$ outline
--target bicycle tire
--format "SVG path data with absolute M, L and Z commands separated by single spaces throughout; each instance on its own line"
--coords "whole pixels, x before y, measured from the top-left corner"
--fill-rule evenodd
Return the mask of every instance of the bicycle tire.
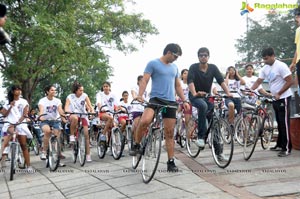
M 131 127 L 126 128 L 127 130 L 126 129 L 127 141 L 128 150 L 129 152 L 132 148 L 133 144 L 133 136 Z
M 33 143 L 31 143 L 35 154 L 37 157 L 39 154 L 39 147 L 38 140 L 36 136 L 33 136 L 33 138 L 31 142 Z
M 64 131 L 61 131 L 60 134 L 59 138 L 60 144 L 60 148 L 62 153 L 65 149 L 65 144 L 64 135 Z
M 268 149 L 272 140 L 273 134 L 273 121 L 271 116 L 270 115 L 266 117 L 264 117 L 262 124 L 263 131 L 261 137 L 261 145 L 264 150 Z
M 78 156 L 78 140 L 79 139 L 75 138 L 75 141 L 73 145 L 72 154 L 73 163 L 75 164 L 77 160 Z
M 202 149 L 198 147 L 195 143 L 196 142 L 198 137 L 197 138 L 198 134 L 198 130 L 195 125 L 192 130 L 190 134 L 191 135 L 187 135 L 187 142 L 186 146 L 189 156 L 193 158 L 196 158 L 199 154 L 201 150 Z
M 106 153 L 106 143 L 102 142 L 100 138 L 102 133 L 103 132 L 99 132 L 98 134 L 97 141 L 97 153 L 99 158 L 102 159 L 105 157 Z
M 10 181 L 12 181 L 14 177 L 16 166 L 16 149 L 17 151 L 16 147 L 17 147 L 15 143 L 12 143 L 10 147 L 11 158 L 10 171 Z
M 234 131 L 235 135 L 234 136 L 237 142 L 240 146 L 244 146 L 245 140 L 245 134 L 247 130 L 247 126 L 245 124 L 244 118 L 239 118 L 236 123 L 235 126 L 235 133 Z
M 59 165 L 60 161 L 60 143 L 59 139 L 55 136 L 51 136 L 49 140 L 49 148 L 48 146 L 49 152 L 48 157 L 49 167 L 50 171 L 56 171 Z
M 213 158 L 218 167 L 222 168 L 226 168 L 230 163 L 232 159 L 234 147 L 234 141 L 233 137 L 234 135 L 231 128 L 228 124 L 224 119 L 220 118 L 218 121 L 214 121 L 210 130 L 211 140 L 211 149 Z
M 150 131 L 146 139 L 146 143 L 144 146 L 144 148 L 142 156 L 142 168 L 141 175 L 142 173 L 143 182 L 147 184 L 148 183 L 152 180 L 156 172 L 160 158 L 162 141 L 163 134 L 163 130 L 159 129 L 155 129 L 151 128 L 152 133 Z
M 0 130 L 0 149 L 2 149 L 2 132 Z M 0 153 L 0 161 L 2 158 L 2 153 Z
M 121 158 L 123 151 L 125 142 L 124 137 L 122 133 L 119 128 L 116 128 L 112 130 L 111 137 L 111 145 L 110 145 L 113 158 L 116 160 L 119 160 Z
M 18 148 L 17 153 L 17 157 L 16 159 L 18 164 L 18 168 L 23 169 L 25 168 L 25 161 L 22 150 L 20 145 L 17 145 Z
M 178 134 L 179 138 L 179 143 L 181 148 L 185 148 L 186 144 L 186 130 L 187 130 L 183 119 L 180 120 L 179 131 L 178 130 L 179 136 Z
M 82 128 L 81 128 L 78 139 L 78 156 L 79 162 L 81 166 L 84 166 L 86 159 L 86 141 L 84 133 L 84 129 Z
M 245 134 L 245 141 L 243 153 L 244 157 L 244 159 L 248 161 L 251 157 L 255 149 L 257 142 L 259 138 L 259 131 L 258 127 L 260 126 L 259 124 L 259 120 L 258 116 L 254 115 L 253 115 L 249 121 L 247 130 Z

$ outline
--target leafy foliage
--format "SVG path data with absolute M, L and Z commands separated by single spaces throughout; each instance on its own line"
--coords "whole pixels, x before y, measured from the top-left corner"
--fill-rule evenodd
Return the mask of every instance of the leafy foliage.
M 5 27 L 6 31 L 12 35 L 12 41 L 10 45 L 0 47 L 3 59 L 0 58 L 0 65 L 4 80 L 6 86 L 13 84 L 18 84 L 22 85 L 23 97 L 33 104 L 36 104 L 38 99 L 43 97 L 43 88 L 50 84 L 56 84 L 58 92 L 58 97 L 64 100 L 71 91 L 71 86 L 76 79 L 80 83 L 85 87 L 85 92 L 92 96 L 100 89 L 101 82 L 105 81 L 112 73 L 112 69 L 109 63 L 109 57 L 104 53 L 105 48 L 109 48 L 125 52 L 131 52 L 137 50 L 133 44 L 124 42 L 126 38 L 130 37 L 132 41 L 136 40 L 142 43 L 146 42 L 146 36 L 149 34 L 158 34 L 157 29 L 151 24 L 149 20 L 142 18 L 142 14 L 127 14 L 123 6 L 127 3 L 135 3 L 130 1 L 116 0 L 103 0 L 99 1 L 79 0 L 28 0 L 24 1 L 18 0 L 13 1 L 9 0 L 5 0 L 1 2 L 7 5 L 9 10 L 7 23 Z

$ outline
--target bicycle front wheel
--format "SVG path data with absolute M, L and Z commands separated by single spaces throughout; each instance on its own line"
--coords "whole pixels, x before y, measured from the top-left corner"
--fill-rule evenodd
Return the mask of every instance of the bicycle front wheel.
M 189 133 L 191 134 L 187 133 L 187 141 L 186 145 L 189 156 L 193 158 L 196 158 L 199 154 L 201 150 L 196 144 L 196 143 L 198 136 L 198 130 L 195 125 L 195 127 L 191 127 L 194 129 Z
M 149 183 L 152 179 L 154 176 L 157 169 L 160 157 L 162 140 L 163 134 L 161 130 L 159 129 L 154 129 L 152 128 L 148 135 L 146 139 L 146 143 L 144 147 L 144 152 L 142 156 L 142 172 L 143 182 L 145 183 Z
M 125 141 L 124 137 L 119 128 L 116 128 L 112 130 L 111 137 L 111 150 L 113 157 L 115 160 L 119 160 L 121 157 L 123 152 Z
M 10 147 L 11 158 L 10 173 L 10 179 L 12 182 L 15 173 L 16 165 L 16 161 L 17 163 L 16 159 L 17 147 L 15 143 L 12 143 Z
M 255 115 L 250 118 L 245 117 L 245 122 L 247 126 L 247 130 L 245 133 L 245 140 L 243 154 L 244 154 L 244 158 L 245 160 L 249 160 L 251 157 L 255 149 L 259 136 L 259 120 L 258 116 Z
M 60 161 L 60 143 L 57 137 L 55 136 L 51 137 L 50 136 L 49 143 L 49 151 L 48 158 L 50 171 L 54 171 L 58 168 Z
M 32 142 L 32 146 L 35 154 L 36 156 L 39 155 L 39 145 L 38 140 L 36 136 L 33 136 Z
M 264 117 L 262 124 L 263 132 L 261 138 L 261 145 L 263 149 L 268 149 L 273 137 L 273 120 L 271 115 L 267 116 L 269 117 Z
M 241 119 L 238 119 L 235 125 L 235 136 L 234 136 L 236 139 L 239 145 L 244 146 L 245 141 L 245 137 L 247 136 L 245 136 L 247 129 L 248 125 L 249 123 L 246 124 L 245 121 L 245 119 L 243 118 L 239 118 Z
M 102 159 L 105 157 L 106 153 L 106 141 L 101 141 L 101 136 L 102 132 L 100 132 L 98 133 L 97 142 L 97 150 L 98 156 L 101 160 Z
M 211 141 L 211 149 L 213 158 L 216 164 L 221 168 L 226 168 L 230 163 L 233 155 L 234 145 L 233 137 L 234 133 L 233 134 L 232 130 L 226 121 L 222 119 L 219 120 L 214 122 L 212 126 L 210 131 Z
M 84 166 L 86 159 L 86 141 L 84 133 L 84 129 L 82 128 L 81 128 L 78 139 L 78 156 L 79 162 L 81 166 Z

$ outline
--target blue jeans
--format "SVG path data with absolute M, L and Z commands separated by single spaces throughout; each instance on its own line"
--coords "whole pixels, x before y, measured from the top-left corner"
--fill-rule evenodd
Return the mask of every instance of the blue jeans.
M 210 122 L 211 118 L 211 114 L 207 114 L 210 113 L 212 113 L 213 108 L 213 104 L 212 103 L 207 100 L 209 99 L 203 98 L 194 97 L 190 95 L 189 94 L 189 98 L 192 105 L 198 109 L 198 139 L 204 139 L 208 136 L 206 134 L 208 126 L 207 128 L 206 118 L 207 120 L 208 118 L 208 123 Z

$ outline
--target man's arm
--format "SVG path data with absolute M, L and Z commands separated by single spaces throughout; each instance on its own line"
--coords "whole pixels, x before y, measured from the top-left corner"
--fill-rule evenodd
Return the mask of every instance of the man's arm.
M 140 83 L 139 84 L 139 92 L 137 98 L 143 99 L 142 98 L 144 97 L 142 97 L 146 89 L 148 83 L 151 77 L 151 74 L 147 73 L 144 73 L 143 77 Z
M 176 78 L 175 82 L 175 86 L 176 94 L 180 97 L 182 101 L 186 101 L 188 99 L 185 99 L 185 98 L 182 87 L 181 86 L 179 78 Z
M 294 57 L 290 66 L 289 67 L 291 71 L 292 72 L 296 71 L 295 70 L 297 59 L 297 51 L 295 51 L 294 56 Z
M 263 81 L 263 79 L 259 78 L 258 78 L 255 83 L 254 83 L 250 89 L 253 90 L 257 89 L 259 85 L 261 85 Z
M 275 99 L 278 99 L 276 100 L 280 99 L 280 96 L 288 89 L 292 86 L 294 82 L 293 81 L 292 75 L 289 75 L 283 79 L 286 81 L 285 83 L 278 93 L 275 95 Z

